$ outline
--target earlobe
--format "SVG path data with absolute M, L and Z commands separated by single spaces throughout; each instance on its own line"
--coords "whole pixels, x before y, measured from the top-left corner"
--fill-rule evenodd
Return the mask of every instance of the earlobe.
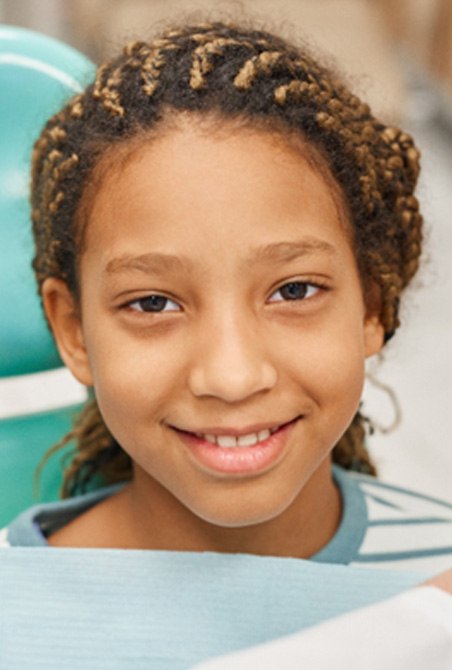
M 385 331 L 378 315 L 366 316 L 364 327 L 364 336 L 365 354 L 366 358 L 378 353 L 383 348 Z
M 87 386 L 92 386 L 93 382 L 87 353 L 85 345 L 81 321 L 78 309 L 74 299 L 65 282 L 56 278 L 49 278 L 44 281 L 42 289 L 42 297 L 44 309 L 55 339 L 60 355 L 66 365 L 78 381 Z
M 364 319 L 364 345 L 366 358 L 376 354 L 381 350 L 385 342 L 385 330 L 381 322 L 380 316 L 382 300 L 381 299 L 381 289 L 379 285 L 372 281 L 366 290 L 365 297 L 366 313 Z

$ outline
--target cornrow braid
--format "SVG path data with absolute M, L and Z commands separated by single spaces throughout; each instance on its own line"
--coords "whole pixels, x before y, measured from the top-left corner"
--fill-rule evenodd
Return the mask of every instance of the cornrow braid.
M 193 55 L 193 62 L 190 74 L 190 87 L 196 90 L 207 86 L 206 75 L 214 68 L 212 56 L 221 56 L 225 47 L 237 46 L 243 48 L 253 49 L 253 45 L 245 41 L 240 41 L 233 38 L 225 38 L 219 37 L 203 43 L 195 48 Z
M 419 153 L 409 135 L 374 118 L 370 108 L 348 89 L 339 76 L 304 49 L 262 30 L 240 28 L 234 24 L 214 22 L 171 28 L 151 42 L 137 41 L 126 46 L 121 54 L 99 68 L 94 82 L 48 122 L 34 148 L 32 178 L 32 214 L 35 249 L 33 265 L 40 290 L 47 276 L 65 280 L 75 299 L 79 299 L 78 259 L 83 247 L 85 225 L 83 196 L 102 164 L 101 160 L 112 147 L 149 136 L 180 112 L 232 121 L 291 137 L 300 136 L 308 150 L 312 150 L 337 181 L 348 209 L 355 252 L 366 299 L 378 289 L 380 304 L 380 320 L 388 340 L 399 326 L 399 298 L 417 270 L 422 242 L 422 218 L 414 191 L 419 173 Z M 93 400 L 70 435 L 77 448 L 65 478 L 65 494 L 71 494 L 100 474 L 108 481 L 130 477 L 130 461 L 109 432 Z M 334 460 L 349 468 L 375 472 L 365 448 L 366 421 L 359 412 L 333 451 Z
M 246 90 L 251 86 L 256 76 L 260 73 L 264 75 L 268 75 L 272 73 L 273 68 L 284 56 L 281 52 L 275 51 L 265 51 L 245 62 L 241 69 L 236 76 L 233 83 L 236 88 Z

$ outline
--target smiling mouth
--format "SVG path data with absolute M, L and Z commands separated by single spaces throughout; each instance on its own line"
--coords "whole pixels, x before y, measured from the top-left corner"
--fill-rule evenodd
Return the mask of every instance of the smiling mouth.
M 223 427 L 206 427 L 204 431 L 192 431 L 182 430 L 174 427 L 188 451 L 189 456 L 205 471 L 216 476 L 225 477 L 248 477 L 262 474 L 277 465 L 284 456 L 287 450 L 289 437 L 298 420 L 303 418 L 303 414 L 285 423 L 270 426 L 262 424 L 248 427 L 242 430 L 230 429 Z
M 210 443 L 223 448 L 246 447 L 253 446 L 268 439 L 273 434 L 279 430 L 280 426 L 278 426 L 271 428 L 262 430 L 257 433 L 251 433 L 237 437 L 233 435 L 217 435 L 211 434 L 195 433 L 196 436 Z
M 208 443 L 225 449 L 232 448 L 246 448 L 254 446 L 264 442 L 272 435 L 276 433 L 280 430 L 299 420 L 303 416 L 299 415 L 288 422 L 280 424 L 254 432 L 250 432 L 246 434 L 217 433 L 209 432 L 194 432 L 177 429 L 179 431 L 196 437 Z

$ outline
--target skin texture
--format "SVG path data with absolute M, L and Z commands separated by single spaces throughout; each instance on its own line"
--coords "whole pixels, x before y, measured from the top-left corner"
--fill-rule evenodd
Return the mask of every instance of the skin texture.
M 333 537 L 341 517 L 340 497 L 331 479 L 330 451 L 358 409 L 364 378 L 364 360 L 382 347 L 383 329 L 377 318 L 366 311 L 344 209 L 330 181 L 281 137 L 246 129 L 207 133 L 188 121 L 181 122 L 178 128 L 140 146 L 121 165 L 121 170 L 109 169 L 91 202 L 85 249 L 81 261 L 81 303 L 79 311 L 63 282 L 49 278 L 43 286 L 44 305 L 65 362 L 80 382 L 94 387 L 101 412 L 112 434 L 134 460 L 134 479 L 122 492 L 92 509 L 49 538 L 53 545 L 232 551 L 307 557 L 319 550 Z M 256 426 L 269 428 L 297 418 L 276 461 L 259 474 L 218 474 L 198 461 L 177 430 L 224 433 Z M 144 313 L 144 298 L 154 293 L 168 298 L 164 312 Z M 289 282 L 303 282 L 305 299 L 287 300 L 278 290 Z

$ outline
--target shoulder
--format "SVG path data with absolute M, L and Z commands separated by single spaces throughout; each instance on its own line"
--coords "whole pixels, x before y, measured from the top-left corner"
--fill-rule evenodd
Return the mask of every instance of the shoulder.
M 365 502 L 367 519 L 366 528 L 361 545 L 353 562 L 357 566 L 393 569 L 408 569 L 436 573 L 448 568 L 452 565 L 452 503 L 404 488 L 386 483 L 370 477 L 351 473 L 347 475 L 361 493 Z
M 452 566 L 452 504 L 408 489 L 386 483 L 372 477 L 351 472 L 334 465 L 333 474 L 342 498 L 342 518 L 335 536 L 312 560 L 319 562 L 334 563 L 366 568 L 403 569 L 429 574 L 437 574 Z
M 9 524 L 6 528 L 0 529 L 0 549 L 16 546 L 29 547 L 48 547 L 47 537 L 65 526 L 91 508 L 121 489 L 123 485 L 114 485 L 92 492 L 61 501 L 36 505 L 24 511 Z

